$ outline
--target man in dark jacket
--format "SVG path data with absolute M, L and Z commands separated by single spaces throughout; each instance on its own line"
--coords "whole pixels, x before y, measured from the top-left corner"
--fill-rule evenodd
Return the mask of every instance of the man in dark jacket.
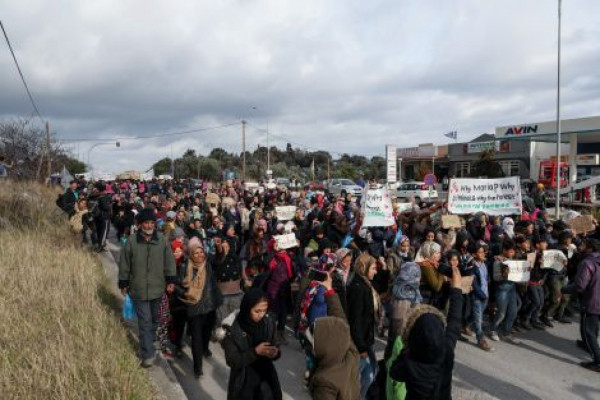
M 106 185 L 102 182 L 98 182 L 95 186 L 94 190 L 89 199 L 89 210 L 92 215 L 96 229 L 96 231 L 92 233 L 92 242 L 98 252 L 104 251 L 106 244 L 106 238 L 108 234 L 110 226 L 110 222 L 112 214 L 112 204 L 111 197 L 106 192 Z
M 158 322 L 158 311 L 165 288 L 168 293 L 172 293 L 177 279 L 175 261 L 170 244 L 155 228 L 156 218 L 153 209 L 144 209 L 139 214 L 137 218 L 140 228 L 136 236 L 130 239 L 121 251 L 119 265 L 119 287 L 124 296 L 128 292 L 134 304 L 138 319 L 139 338 L 142 366 L 147 368 L 153 365 L 155 354 L 153 343 Z
M 75 208 L 76 204 L 78 200 L 78 184 L 76 180 L 71 180 L 69 186 L 66 191 L 64 195 L 64 201 L 63 199 L 64 209 L 68 214 L 70 218 L 76 211 Z
M 452 286 L 450 293 L 450 303 L 447 319 L 436 308 L 426 305 L 418 305 L 409 315 L 403 333 L 404 350 L 393 363 L 390 374 L 393 379 L 400 382 L 405 382 L 407 390 L 406 400 L 442 400 L 451 399 L 451 391 L 452 375 L 456 342 L 460 334 L 463 301 L 461 288 L 461 276 L 458 267 L 453 267 Z
M 598 344 L 598 333 L 600 321 L 600 242 L 594 239 L 589 239 L 594 252 L 588 256 L 579 264 L 576 276 L 574 282 L 563 289 L 564 293 L 580 293 L 583 309 L 583 313 L 581 317 L 583 340 L 584 346 L 588 351 L 594 360 L 590 362 L 582 362 L 581 366 L 596 372 L 600 372 L 600 348 Z

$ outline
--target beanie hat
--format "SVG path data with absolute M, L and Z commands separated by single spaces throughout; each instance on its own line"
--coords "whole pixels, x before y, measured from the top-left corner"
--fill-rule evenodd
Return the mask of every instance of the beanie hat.
M 138 213 L 137 217 L 138 223 L 142 223 L 148 221 L 156 221 L 156 218 L 154 210 L 149 208 L 144 209 Z

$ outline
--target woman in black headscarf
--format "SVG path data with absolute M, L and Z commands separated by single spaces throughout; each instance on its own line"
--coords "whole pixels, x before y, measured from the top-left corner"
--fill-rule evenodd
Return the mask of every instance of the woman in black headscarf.
M 227 332 L 222 344 L 225 354 L 226 363 L 231 369 L 228 387 L 228 399 L 259 400 L 257 399 L 282 400 L 282 393 L 278 377 L 273 362 L 280 357 L 280 352 L 276 338 L 276 319 L 267 313 L 268 307 L 268 297 L 262 290 L 255 288 L 246 293 L 241 303 L 240 311 L 232 325 L 226 328 Z

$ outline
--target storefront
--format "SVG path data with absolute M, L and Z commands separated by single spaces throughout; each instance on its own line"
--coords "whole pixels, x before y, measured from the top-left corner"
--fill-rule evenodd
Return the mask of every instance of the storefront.
M 424 175 L 433 171 L 441 182 L 442 177 L 447 175 L 449 171 L 448 146 L 444 145 L 439 146 L 429 143 L 427 144 L 422 144 L 416 147 L 398 148 L 397 153 L 399 176 L 400 181 L 422 180 Z

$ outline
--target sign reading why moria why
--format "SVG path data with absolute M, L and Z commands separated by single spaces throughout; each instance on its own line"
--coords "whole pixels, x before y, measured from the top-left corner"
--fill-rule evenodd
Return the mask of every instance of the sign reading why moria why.
M 276 211 L 277 219 L 281 221 L 287 221 L 293 219 L 295 214 L 296 208 L 295 206 L 279 206 L 275 207 Z
M 528 282 L 530 279 L 530 265 L 529 261 L 505 260 L 503 263 L 509 267 L 508 281 L 517 282 Z
M 567 261 L 567 257 L 565 255 L 561 250 L 545 250 L 543 253 L 543 261 L 542 268 L 553 269 L 560 272 L 564 269 Z
M 379 189 L 368 189 L 364 198 L 363 209 L 364 217 L 362 226 L 366 227 L 387 226 L 391 226 L 395 223 L 393 215 L 393 210 L 390 196 L 387 188 L 383 188 Z
M 283 249 L 287 249 L 295 247 L 298 245 L 297 240 L 295 234 L 291 233 L 289 234 L 279 235 L 275 235 L 274 238 L 276 242 L 278 249 L 282 250 Z
M 479 212 L 484 212 L 491 215 L 502 215 L 521 214 L 521 198 L 520 177 L 505 177 L 507 178 L 485 179 L 452 179 L 450 185 L 448 200 L 448 211 L 455 214 L 467 214 Z

